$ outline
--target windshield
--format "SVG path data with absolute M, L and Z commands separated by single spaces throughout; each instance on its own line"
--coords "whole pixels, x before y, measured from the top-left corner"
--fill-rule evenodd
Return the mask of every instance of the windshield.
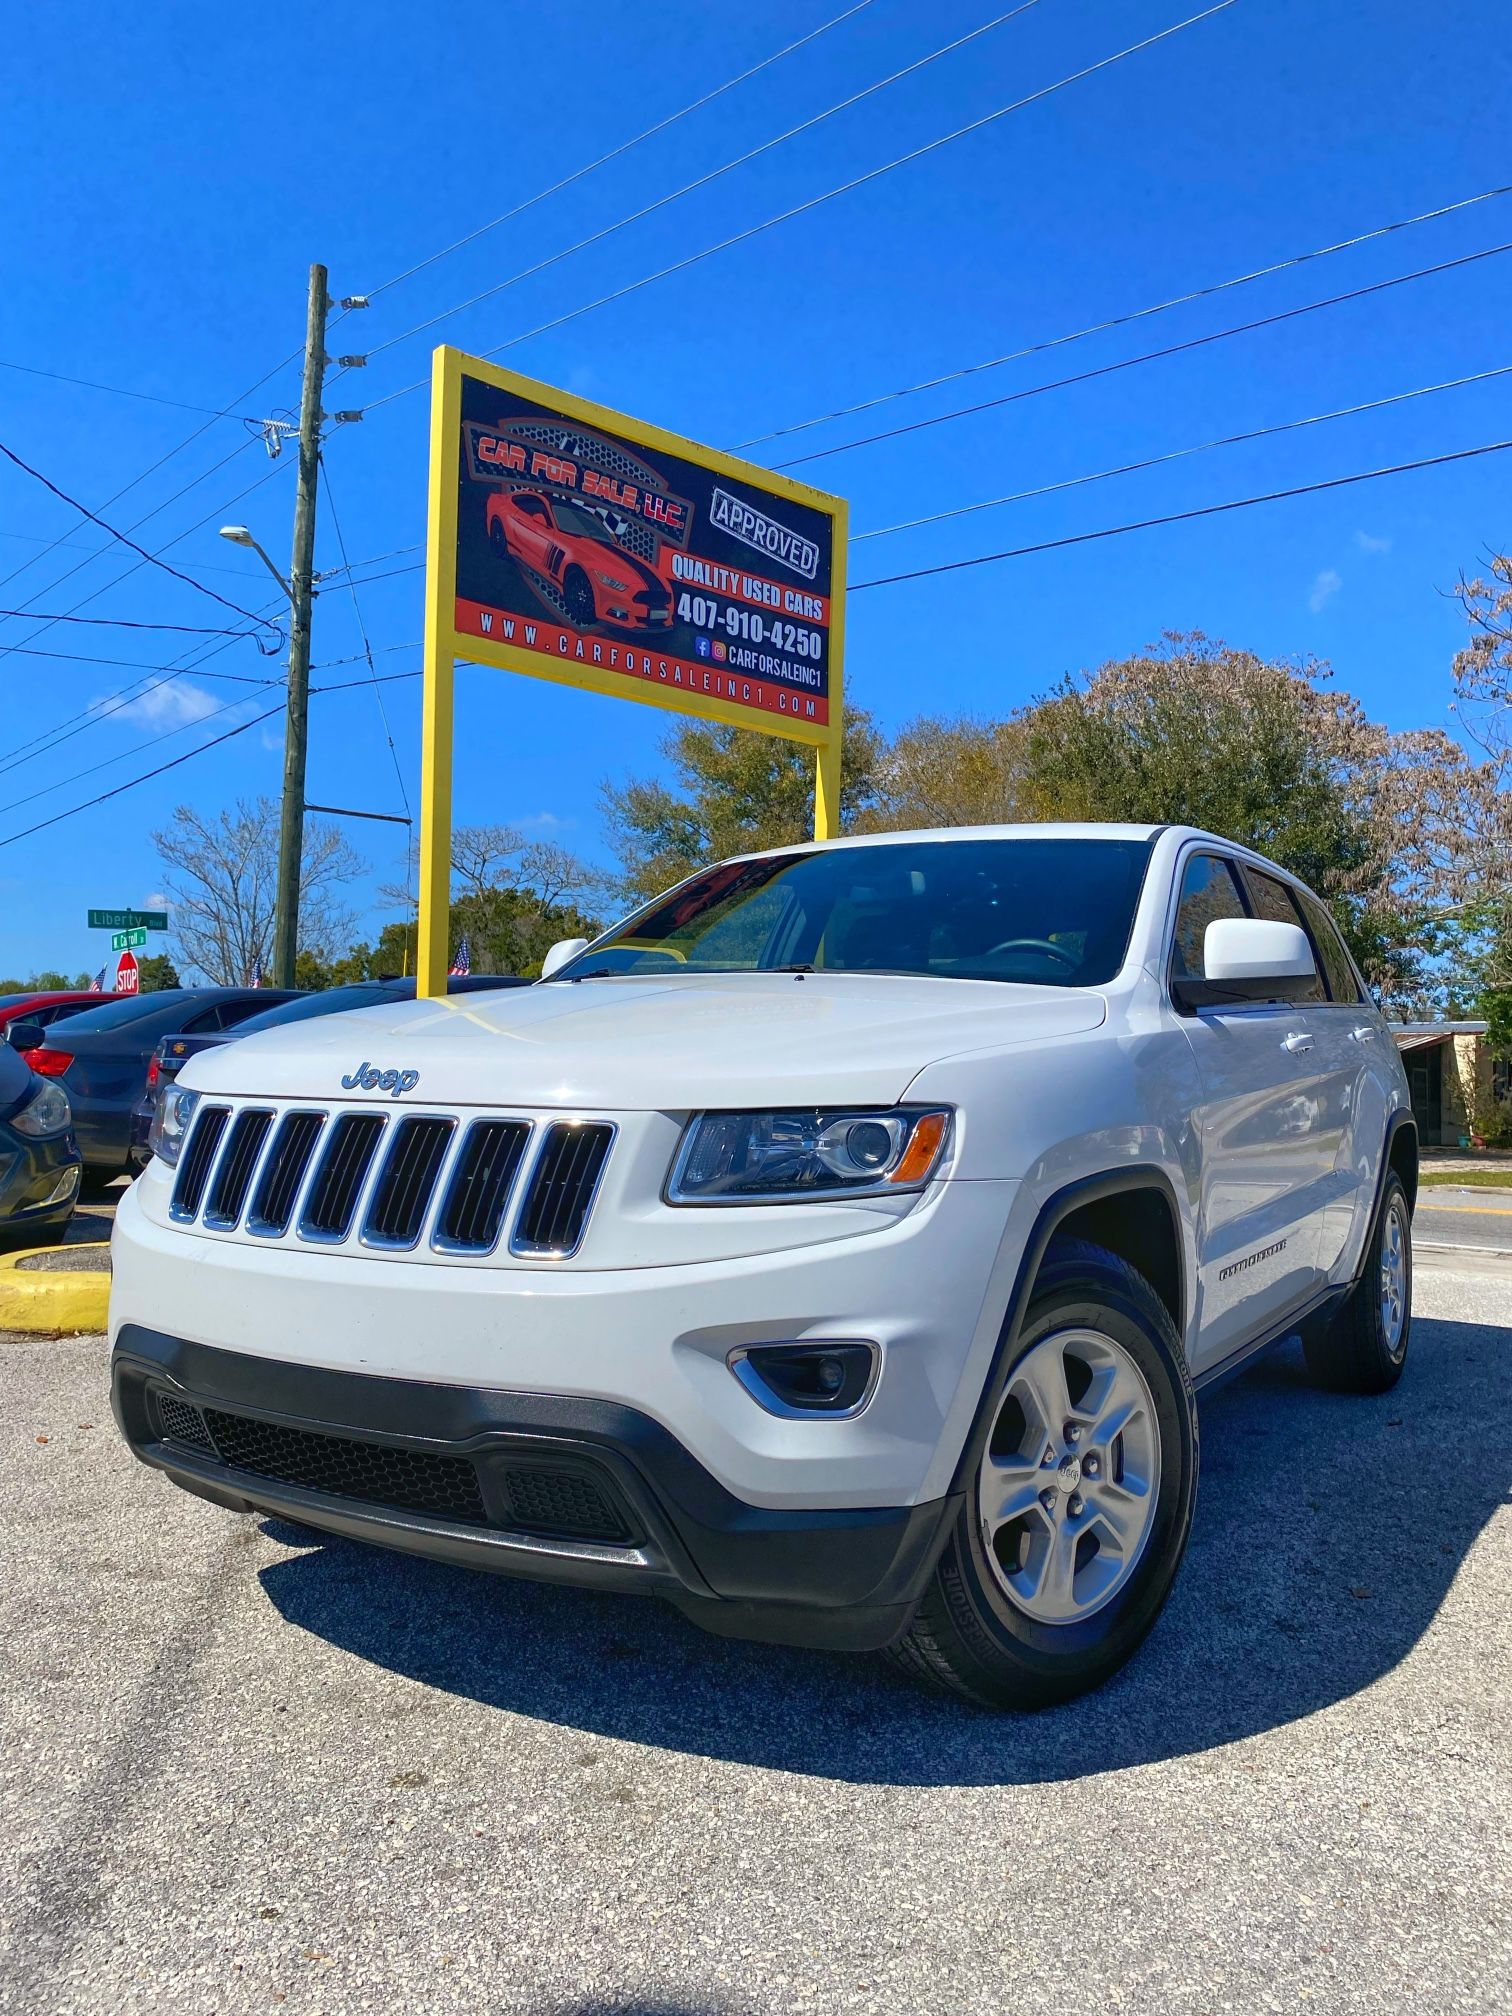
M 1148 840 L 1031 838 L 904 842 L 875 846 L 845 846 L 726 864 L 705 872 L 642 911 L 553 976 L 556 981 L 605 975 L 777 970 L 861 971 L 1077 987 L 1105 985 L 1122 965 L 1152 843 Z

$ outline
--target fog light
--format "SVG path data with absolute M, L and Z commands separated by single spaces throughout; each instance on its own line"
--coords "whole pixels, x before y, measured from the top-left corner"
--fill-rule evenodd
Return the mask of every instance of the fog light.
M 729 1355 L 730 1370 L 754 1400 L 768 1412 L 785 1417 L 812 1415 L 848 1416 L 857 1413 L 870 1397 L 880 1360 L 876 1345 L 868 1341 L 847 1341 L 812 1345 L 783 1343 L 743 1347 Z

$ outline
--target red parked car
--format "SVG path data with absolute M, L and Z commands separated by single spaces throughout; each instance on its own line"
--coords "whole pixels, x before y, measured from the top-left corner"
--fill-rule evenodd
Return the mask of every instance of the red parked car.
M 128 997 L 114 992 L 105 993 L 76 990 L 21 992 L 0 996 L 0 1041 L 9 1041 L 11 1026 L 20 1024 L 45 1028 L 85 1010 Z
M 629 630 L 669 629 L 672 619 L 671 594 L 662 577 L 611 539 L 602 519 L 568 500 L 528 490 L 492 493 L 487 504 L 487 530 L 495 554 L 516 560 L 557 587 L 568 619 L 579 629 L 598 623 Z

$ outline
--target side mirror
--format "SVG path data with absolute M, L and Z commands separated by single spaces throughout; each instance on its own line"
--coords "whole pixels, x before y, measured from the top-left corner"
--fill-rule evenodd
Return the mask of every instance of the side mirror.
M 1187 1012 L 1206 1006 L 1296 999 L 1308 994 L 1316 983 L 1316 968 L 1310 942 L 1300 926 L 1258 918 L 1218 919 L 1206 927 L 1203 947 L 1204 977 L 1173 980 L 1171 993 L 1176 1006 Z
M 46 1040 L 44 1024 L 32 1021 L 15 1021 L 10 1024 L 5 1037 L 10 1046 L 20 1053 L 43 1047 Z
M 543 960 L 541 978 L 546 980 L 586 949 L 591 941 L 585 936 L 558 941 L 550 948 Z

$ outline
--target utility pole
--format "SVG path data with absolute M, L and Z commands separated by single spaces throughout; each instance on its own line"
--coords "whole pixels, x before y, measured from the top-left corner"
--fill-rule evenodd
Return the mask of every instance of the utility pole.
M 325 335 L 329 305 L 327 269 L 312 263 L 309 280 L 307 331 L 299 434 L 298 475 L 290 575 L 292 615 L 288 669 L 285 756 L 273 956 L 273 984 L 283 989 L 293 987 L 297 949 L 305 799 L 314 543 L 324 375 L 326 364 Z

